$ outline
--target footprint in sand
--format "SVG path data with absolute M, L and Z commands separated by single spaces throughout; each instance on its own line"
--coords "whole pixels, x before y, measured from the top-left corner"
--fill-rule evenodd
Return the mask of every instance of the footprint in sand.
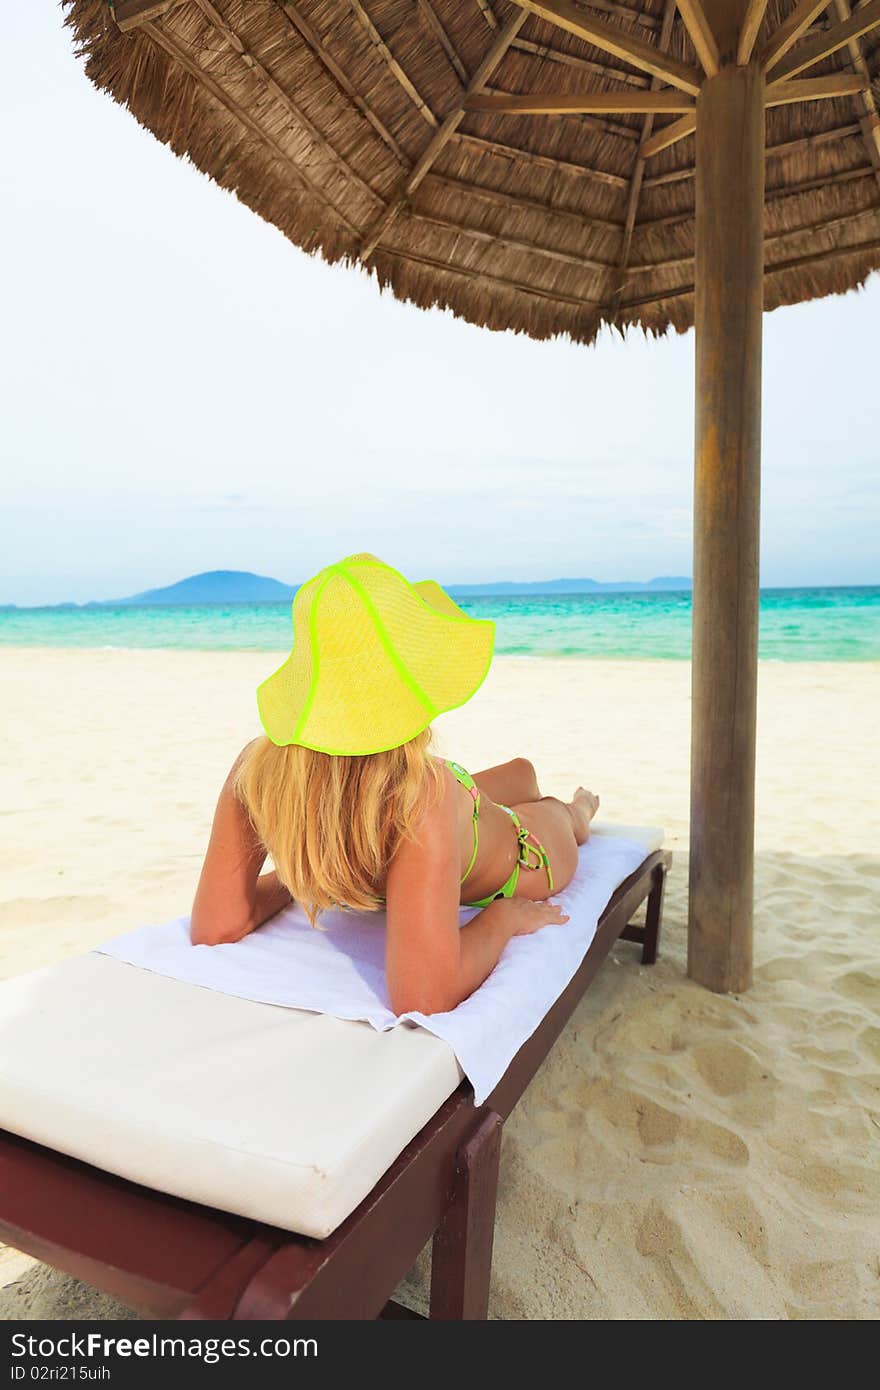
M 707 1282 L 689 1242 L 687 1229 L 673 1213 L 666 1210 L 656 1201 L 652 1201 L 644 1212 L 635 1233 L 635 1249 L 645 1259 L 651 1262 L 652 1277 L 665 1291 L 678 1318 L 686 1319 L 723 1317 L 724 1309 Z
M 762 1263 L 769 1262 L 770 1256 L 766 1217 L 749 1193 L 738 1189 L 731 1184 L 701 1192 L 700 1200 L 719 1232 L 725 1231 L 734 1237 Z
M 756 971 L 756 976 L 759 980 L 773 983 L 794 981 L 805 984 L 828 981 L 836 967 L 850 965 L 852 957 L 849 953 L 819 950 L 791 956 L 781 956 L 765 963 Z
M 567 1134 L 557 1133 L 549 1143 L 558 1150 L 573 1145 L 583 1154 L 587 1149 L 606 1146 L 609 1153 L 620 1144 L 619 1131 L 625 1131 L 627 1152 L 636 1160 L 660 1164 L 676 1163 L 686 1154 L 690 1161 L 739 1166 L 747 1165 L 750 1156 L 748 1146 L 734 1130 L 703 1117 L 693 1111 L 690 1097 L 683 1099 L 681 1112 L 657 1103 L 642 1091 L 613 1085 L 602 1077 L 580 1086 L 569 1087 L 560 1098 L 568 1115 Z M 603 1126 L 610 1126 L 613 1136 L 603 1135 Z
M 850 1310 L 858 1303 L 859 1281 L 849 1261 L 841 1260 L 812 1260 L 796 1262 L 792 1267 L 789 1276 L 794 1301 L 789 1306 L 789 1317 L 807 1319 L 853 1316 L 844 1310 Z
M 636 1102 L 637 1124 L 638 1133 L 643 1143 L 649 1147 L 671 1145 L 681 1132 L 682 1118 L 674 1112 L 655 1103 L 642 1099 Z
M 852 1048 L 827 1048 L 815 1045 L 811 1042 L 792 1044 L 792 1053 L 824 1070 L 828 1070 L 835 1076 L 839 1073 L 853 1072 L 859 1067 L 862 1060 L 858 1053 Z M 845 1087 L 848 1077 L 840 1077 L 841 1088 Z
M 842 1210 L 853 1209 L 866 1212 L 876 1211 L 876 1203 L 880 1195 L 880 1176 L 872 1166 L 837 1160 L 833 1162 L 811 1161 L 802 1162 L 789 1160 L 787 1164 L 780 1164 L 780 1171 L 789 1170 L 788 1175 L 829 1208 L 837 1212 Z
M 638 1135 L 645 1147 L 654 1150 L 668 1149 L 677 1144 L 676 1152 L 668 1155 L 673 1159 L 685 1151 L 697 1159 L 700 1155 L 720 1160 L 724 1163 L 739 1166 L 747 1164 L 749 1160 L 748 1145 L 734 1131 L 703 1118 L 694 1116 L 682 1116 L 641 1096 L 635 1102 Z M 660 1159 L 660 1154 L 655 1153 L 652 1157 Z
M 844 975 L 837 978 L 834 982 L 834 989 L 875 1012 L 880 1013 L 880 976 L 871 974 L 863 970 L 853 970 Z
M 719 1041 L 702 1044 L 692 1050 L 691 1054 L 700 1075 L 715 1095 L 723 1097 L 739 1095 L 750 1087 L 759 1085 L 768 1086 L 770 1079 L 753 1054 L 734 1041 Z
M 858 1042 L 863 1052 L 872 1062 L 880 1064 L 880 1027 L 865 1026 L 858 1035 Z

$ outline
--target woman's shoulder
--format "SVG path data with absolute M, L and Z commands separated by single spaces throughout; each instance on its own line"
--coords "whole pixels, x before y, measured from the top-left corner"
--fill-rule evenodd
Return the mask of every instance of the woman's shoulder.
M 230 769 L 227 775 L 225 786 L 231 789 L 235 782 L 242 767 L 253 749 L 263 741 L 259 736 L 252 739 L 244 745 L 236 756 Z
M 432 868 L 457 864 L 460 831 L 458 799 L 454 779 L 447 768 L 441 766 L 433 788 L 425 798 L 409 834 L 405 835 L 396 846 L 389 868 L 389 884 L 394 880 L 398 885 L 406 880 L 409 873 L 418 877 L 432 872 Z
M 438 758 L 437 761 L 448 774 L 448 780 L 456 782 L 469 790 L 476 786 L 474 779 L 464 766 L 455 760 L 446 758 Z
M 445 838 L 448 830 L 454 831 L 457 824 L 458 814 L 457 798 L 455 794 L 455 779 L 444 758 L 436 758 L 438 777 L 432 779 L 426 788 L 409 843 L 425 847 L 437 838 Z

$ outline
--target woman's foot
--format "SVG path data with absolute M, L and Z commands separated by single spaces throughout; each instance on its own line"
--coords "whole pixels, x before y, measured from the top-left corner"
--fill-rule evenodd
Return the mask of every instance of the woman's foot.
M 590 832 L 590 824 L 596 814 L 600 804 L 598 796 L 581 786 L 577 788 L 568 807 L 572 820 L 575 835 L 578 845 L 582 845 L 588 840 Z

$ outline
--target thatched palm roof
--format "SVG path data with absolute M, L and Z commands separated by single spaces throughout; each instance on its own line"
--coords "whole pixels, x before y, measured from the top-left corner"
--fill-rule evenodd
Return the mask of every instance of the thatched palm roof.
M 164 0 L 64 0 L 91 81 L 128 107 L 141 123 L 298 244 L 329 259 L 363 260 L 398 297 L 422 306 L 443 305 L 477 325 L 591 341 L 602 322 L 684 330 L 693 322 L 694 135 L 652 152 L 673 122 L 687 121 L 694 94 L 689 78 L 706 60 L 688 0 L 550 1 L 604 28 L 602 47 L 541 16 L 539 0 L 523 9 L 507 0 Z M 841 96 L 788 102 L 767 108 L 765 304 L 768 308 L 853 288 L 880 264 L 880 27 L 869 27 L 799 74 L 796 59 L 822 49 L 822 35 L 849 19 L 851 1 L 752 0 L 758 52 L 794 13 L 800 28 L 776 72 L 791 81 L 836 75 Z M 654 92 L 660 114 L 615 109 L 552 115 L 462 109 L 485 94 L 565 94 L 610 107 Z M 608 50 L 608 31 L 639 42 L 619 55 Z M 646 44 L 665 56 L 662 75 L 652 75 Z

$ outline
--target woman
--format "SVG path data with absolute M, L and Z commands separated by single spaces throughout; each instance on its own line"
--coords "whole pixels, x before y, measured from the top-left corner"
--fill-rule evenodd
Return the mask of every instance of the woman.
M 532 763 L 520 758 L 474 775 L 430 754 L 431 719 L 464 703 L 481 685 L 490 666 L 495 624 L 468 618 L 432 580 L 413 585 L 374 557 L 360 554 L 325 569 L 298 590 L 294 604 L 294 647 L 290 658 L 257 690 L 260 717 L 267 736 L 250 743 L 238 757 L 221 792 L 191 917 L 192 943 L 208 945 L 238 941 L 296 899 L 315 925 L 321 909 L 386 910 L 386 977 L 391 1008 L 397 1013 L 450 1011 L 489 976 L 509 939 L 569 919 L 548 897 L 569 883 L 599 803 L 593 794 L 579 787 L 569 804 L 541 795 Z M 461 904 L 482 909 L 465 927 L 458 928 Z M 260 873 L 267 854 L 273 855 L 274 872 Z

